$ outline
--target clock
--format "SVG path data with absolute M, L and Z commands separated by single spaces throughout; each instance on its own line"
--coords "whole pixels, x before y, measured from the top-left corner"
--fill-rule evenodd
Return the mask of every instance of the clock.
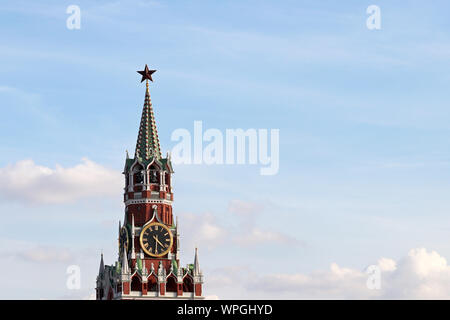
M 128 253 L 129 239 L 128 230 L 125 225 L 120 229 L 119 238 L 119 253 L 121 257 L 123 254 L 124 248 L 126 253 L 127 251 Z
M 161 257 L 167 254 L 171 250 L 173 242 L 173 237 L 171 232 L 167 226 L 163 224 L 159 223 L 151 223 L 143 228 L 140 234 L 140 242 L 141 246 L 145 253 L 151 256 L 156 257 Z

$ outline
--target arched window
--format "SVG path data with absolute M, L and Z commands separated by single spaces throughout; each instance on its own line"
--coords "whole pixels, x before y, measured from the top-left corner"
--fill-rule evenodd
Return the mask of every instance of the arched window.
M 131 291 L 141 291 L 142 289 L 141 282 L 138 276 L 136 276 L 132 278 L 131 285 Z
M 166 287 L 166 291 L 169 292 L 177 292 L 177 285 L 175 276 L 171 275 L 167 280 Z
M 184 277 L 183 282 L 183 292 L 193 292 L 193 282 L 192 278 L 188 275 Z
M 157 280 L 155 276 L 153 275 L 151 275 L 148 279 L 148 291 L 157 291 Z
M 170 178 L 171 178 L 170 173 L 167 172 L 165 176 L 165 183 L 167 186 L 167 190 L 165 191 L 170 191 L 170 187 L 171 183 Z
M 160 178 L 159 169 L 157 166 L 153 165 L 150 168 L 150 183 L 159 183 Z
M 136 165 L 133 169 L 133 183 L 136 184 L 142 184 L 144 181 L 144 168 L 140 165 Z

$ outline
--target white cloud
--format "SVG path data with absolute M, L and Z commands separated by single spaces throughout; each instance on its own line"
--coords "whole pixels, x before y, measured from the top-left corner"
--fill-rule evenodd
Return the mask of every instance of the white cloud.
M 232 242 L 241 246 L 254 246 L 264 244 L 270 244 L 274 243 L 296 245 L 300 244 L 300 241 L 293 237 L 284 233 L 277 231 L 271 231 L 257 227 L 255 224 L 257 217 L 261 215 L 264 209 L 264 205 L 258 203 L 239 200 L 230 200 L 228 207 L 228 211 L 233 214 L 238 218 L 238 226 L 236 227 L 232 236 Z
M 33 262 L 44 263 L 66 263 L 73 260 L 73 256 L 68 249 L 52 247 L 36 247 L 21 251 L 15 253 L 16 256 L 27 261 Z
M 119 196 L 122 188 L 123 179 L 118 171 L 108 169 L 88 159 L 83 158 L 81 163 L 73 167 L 64 168 L 58 165 L 53 169 L 43 166 L 36 165 L 32 160 L 23 160 L 0 169 L 0 197 L 4 200 L 13 200 L 26 203 L 65 203 L 86 197 L 103 196 Z
M 244 246 L 250 246 L 262 244 L 269 244 L 276 243 L 296 245 L 300 242 L 294 238 L 289 236 L 282 233 L 264 230 L 255 227 L 251 229 L 251 230 L 239 235 L 234 236 L 233 241 L 238 244 Z
M 229 202 L 228 211 L 234 215 L 227 218 L 226 222 L 218 219 L 211 213 L 199 214 L 181 213 L 180 218 L 181 228 L 184 234 L 189 235 L 182 242 L 186 241 L 189 247 L 192 247 L 200 244 L 210 250 L 223 243 L 227 236 L 236 245 L 240 247 L 256 246 L 266 244 L 281 244 L 298 245 L 302 243 L 292 236 L 276 231 L 270 231 L 254 226 L 255 222 L 255 217 L 260 214 L 263 206 L 257 203 L 238 200 L 232 200 Z
M 271 231 L 254 226 L 256 220 L 256 216 L 260 215 L 263 205 L 257 203 L 239 200 L 231 200 L 228 206 L 228 210 L 233 216 L 228 216 L 225 221 L 218 219 L 212 213 L 199 214 L 181 213 L 180 218 L 181 228 L 184 234 L 189 235 L 183 241 L 188 243 L 189 248 L 200 244 L 210 250 L 223 243 L 226 238 L 230 239 L 232 243 L 240 247 L 256 246 L 266 244 L 281 244 L 298 245 L 303 243 L 291 236 L 278 231 Z
M 73 262 L 75 258 L 74 252 L 68 248 L 59 246 L 41 244 L 27 241 L 15 240 L 4 238 L 0 238 L 1 245 L 0 248 L 0 256 L 6 259 L 11 259 L 15 261 L 14 263 L 22 261 L 39 264 L 49 264 Z M 86 252 L 80 252 L 76 255 L 86 255 Z
M 377 265 L 380 267 L 381 271 L 394 271 L 396 268 L 396 263 L 394 260 L 386 258 L 380 258 L 378 261 Z
M 188 250 L 200 244 L 210 250 L 223 242 L 227 234 L 226 229 L 221 226 L 213 215 L 209 213 L 201 214 L 182 213 L 180 216 L 179 221 L 182 234 L 186 236 L 181 239 L 184 250 Z
M 0 273 L 6 275 L 13 273 L 26 276 L 20 278 L 22 281 L 18 281 L 17 277 L 3 277 L 2 287 L 4 290 L 4 294 L 0 296 L 3 299 L 84 299 L 94 292 L 95 282 L 99 265 L 99 252 L 89 247 L 82 247 L 58 243 L 52 244 L 6 238 L 1 237 L 0 240 Z M 76 265 L 80 267 L 81 275 L 81 288 L 78 290 L 72 290 L 67 287 L 67 280 L 70 275 L 67 271 L 67 268 L 72 265 Z
M 231 200 L 229 203 L 228 208 L 229 212 L 239 215 L 245 215 L 243 216 L 253 215 L 260 212 L 263 208 L 263 206 L 259 204 L 252 202 L 245 201 L 239 200 Z
M 384 297 L 388 298 L 403 299 L 450 299 L 450 267 L 445 258 L 434 251 L 429 252 L 423 248 L 411 249 L 407 256 L 397 262 L 397 269 L 386 276 Z
M 342 267 L 335 263 L 331 264 L 328 270 L 314 271 L 310 273 L 283 273 L 282 269 L 274 273 L 264 274 L 244 269 L 234 273 L 216 272 L 210 284 L 210 290 L 218 293 L 225 298 L 243 298 L 248 297 L 264 299 L 450 299 L 450 267 L 445 258 L 434 251 L 428 251 L 424 248 L 411 249 L 407 256 L 395 261 L 391 259 L 383 258 L 379 259 L 377 264 L 381 271 L 381 289 L 370 289 L 366 286 L 369 275 L 364 270 Z M 225 286 L 232 287 L 234 292 L 239 292 L 240 297 L 227 296 L 226 292 L 219 290 Z
M 277 297 L 281 299 L 285 298 L 298 299 L 354 299 L 369 298 L 376 295 L 379 292 L 367 289 L 366 284 L 368 275 L 362 271 L 341 267 L 335 263 L 331 263 L 329 270 L 323 271 L 316 271 L 309 274 L 296 273 L 292 274 L 278 273 L 266 275 L 260 275 L 252 278 L 253 280 L 246 284 L 246 288 L 258 291 L 271 292 L 272 298 Z

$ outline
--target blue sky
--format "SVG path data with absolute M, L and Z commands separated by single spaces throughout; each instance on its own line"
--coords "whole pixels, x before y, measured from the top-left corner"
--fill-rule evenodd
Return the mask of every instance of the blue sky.
M 450 257 L 448 208 L 450 183 L 448 85 L 450 78 L 449 4 L 444 1 L 281 1 L 139 1 L 0 1 L 0 182 L 1 244 L 3 268 L 11 263 L 41 279 L 52 279 L 49 285 L 29 289 L 26 283 L 3 283 L 11 291 L 0 298 L 80 298 L 92 293 L 101 248 L 108 264 L 115 260 L 118 220 L 123 218 L 121 174 L 127 149 L 133 154 L 145 91 L 137 72 L 146 64 L 157 70 L 150 88 L 163 152 L 169 151 L 176 143 L 169 138 L 176 128 L 193 129 L 193 121 L 202 120 L 204 128 L 230 129 L 239 128 L 280 129 L 280 170 L 276 176 L 259 176 L 259 165 L 179 165 L 175 167 L 175 214 L 179 216 L 184 238 L 183 263 L 191 262 L 195 243 L 199 245 L 201 265 L 205 273 L 207 294 L 221 298 L 272 297 L 269 288 L 275 288 L 284 298 L 329 297 L 328 293 L 307 287 L 259 287 L 249 282 L 237 289 L 229 285 L 248 273 L 251 278 L 304 275 L 314 279 L 317 270 L 327 270 L 332 263 L 359 271 L 385 257 L 400 263 L 412 248 L 434 250 L 442 257 Z M 91 170 L 98 179 L 110 178 L 114 183 L 99 182 L 99 187 L 83 193 L 83 184 L 64 178 L 74 167 L 74 175 Z M 65 288 L 65 271 L 68 264 L 81 265 L 83 289 L 73 293 Z M 66 29 L 66 8 L 73 3 L 81 8 L 81 30 Z M 381 30 L 366 29 L 366 8 L 374 3 L 381 8 Z M 53 179 L 29 182 L 31 172 L 43 172 L 55 169 Z M 340 297 L 366 297 L 364 292 L 347 292 L 339 286 Z M 27 159 L 34 161 L 24 170 L 16 164 Z M 253 244 L 241 246 L 243 236 Z M 58 194 L 58 184 L 68 197 Z M 11 172 L 18 172 L 11 184 Z

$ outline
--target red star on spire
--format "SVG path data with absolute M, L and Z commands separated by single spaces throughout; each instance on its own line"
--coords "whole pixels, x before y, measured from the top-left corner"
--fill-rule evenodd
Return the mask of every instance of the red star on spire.
M 157 70 L 149 70 L 149 69 L 146 63 L 145 68 L 145 69 L 141 71 L 137 71 L 138 73 L 142 75 L 141 83 L 145 80 L 149 80 L 153 82 L 152 75 Z

